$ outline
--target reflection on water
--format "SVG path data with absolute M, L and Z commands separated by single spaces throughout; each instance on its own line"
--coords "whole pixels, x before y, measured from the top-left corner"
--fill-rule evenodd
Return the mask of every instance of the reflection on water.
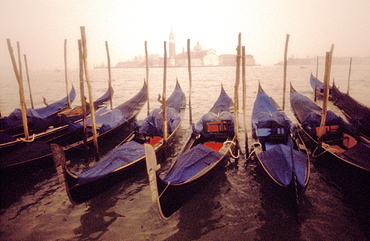
M 167 221 L 161 220 L 152 202 L 145 170 L 127 179 L 88 202 L 77 206 L 70 204 L 63 187 L 58 184 L 57 177 L 51 166 L 30 171 L 16 170 L 14 174 L 1 173 L 1 185 L 0 240 L 7 240 L 370 240 L 370 176 L 347 165 L 328 159 L 312 160 L 310 183 L 298 207 L 291 195 L 276 187 L 266 175 L 256 160 L 246 160 L 242 157 L 238 163 L 219 170 L 193 198 Z M 231 97 L 234 93 L 235 67 L 205 68 L 193 68 L 192 105 L 193 121 L 197 120 L 211 107 L 218 95 L 222 83 Z M 250 116 L 259 80 L 267 93 L 280 104 L 282 103 L 282 66 L 257 66 L 247 68 L 247 132 L 250 133 Z M 33 84 L 35 106 L 42 106 L 42 96 L 46 97 L 49 103 L 64 97 L 64 73 L 59 73 L 44 71 L 32 71 L 31 80 L 38 83 Z M 116 106 L 129 98 L 141 88 L 146 69 L 112 69 L 114 94 L 113 105 Z M 13 75 L 9 72 L 0 73 L 0 109 L 2 114 L 6 115 L 16 108 L 18 90 Z M 369 66 L 352 66 L 352 80 L 350 93 L 361 102 L 370 106 L 370 100 L 367 95 L 370 85 Z M 309 85 L 309 75 L 316 72 L 315 66 L 304 68 L 288 66 L 288 80 L 299 91 L 313 100 L 313 92 Z M 188 68 L 169 68 L 167 75 L 167 92 L 171 93 L 177 79 L 188 97 Z M 156 97 L 162 92 L 163 69 L 150 69 L 150 108 L 160 107 Z M 179 153 L 189 131 L 189 112 L 186 111 L 177 143 L 171 149 L 163 166 L 164 170 L 168 169 L 174 157 Z M 107 71 L 103 69 L 93 69 L 91 73 L 94 96 L 99 96 L 107 89 Z M 346 91 L 348 74 L 348 67 L 333 65 L 331 76 L 335 78 L 336 85 Z M 76 88 L 78 85 L 78 71 L 71 71 L 69 78 Z M 295 123 L 295 119 L 290 111 L 287 92 L 286 113 Z M 244 131 L 241 127 L 240 142 L 244 151 Z M 145 107 L 139 116 L 139 120 L 143 120 L 147 112 Z M 340 114 L 331 104 L 329 108 Z M 76 99 L 75 106 L 81 102 Z

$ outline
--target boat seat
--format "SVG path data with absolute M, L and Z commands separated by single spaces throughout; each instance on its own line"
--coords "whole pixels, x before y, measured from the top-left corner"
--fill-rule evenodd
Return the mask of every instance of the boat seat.
M 229 120 L 222 120 L 224 121 L 216 122 L 207 122 L 203 125 L 203 129 L 205 133 L 210 136 L 211 139 L 217 139 L 215 140 L 222 139 L 228 138 L 232 131 L 231 129 L 232 127 L 232 122 Z
M 271 123 L 270 127 L 257 128 L 257 135 L 260 142 L 263 143 L 268 142 L 274 144 L 286 144 L 288 140 L 289 135 L 289 131 L 288 127 L 280 125 L 276 123 Z
M 322 140 L 327 143 L 331 145 L 335 145 L 342 146 L 344 138 L 345 138 L 341 129 L 339 125 L 331 125 L 329 126 L 325 126 Z M 320 127 L 316 127 L 316 132 L 318 135 L 320 128 Z

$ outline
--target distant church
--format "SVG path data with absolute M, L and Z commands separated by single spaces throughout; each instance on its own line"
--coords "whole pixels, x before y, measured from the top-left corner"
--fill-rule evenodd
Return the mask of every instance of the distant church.
M 216 54 L 216 50 L 212 48 L 204 51 L 198 41 L 193 50 L 190 52 L 191 62 L 191 66 L 236 66 L 236 54 L 224 54 L 219 56 Z M 176 49 L 175 40 L 173 32 L 171 27 L 168 44 L 168 49 L 167 66 L 179 67 L 183 67 L 188 66 L 188 54 L 183 47 L 182 53 L 176 54 Z M 146 66 L 145 57 L 141 56 L 136 56 L 133 60 L 122 62 L 117 63 L 116 68 L 127 68 L 144 67 Z M 160 67 L 164 65 L 164 58 L 157 54 L 149 54 L 149 67 Z M 253 55 L 246 55 L 246 65 L 251 66 L 255 66 L 255 61 Z
M 227 54 L 218 56 L 215 49 L 212 48 L 204 51 L 198 41 L 193 50 L 190 52 L 191 62 L 191 66 L 236 66 L 236 54 Z M 169 66 L 188 66 L 188 52 L 183 49 L 182 53 L 176 55 L 175 41 L 173 32 L 171 27 L 169 39 Z M 255 61 L 253 55 L 246 55 L 246 65 L 251 65 L 251 66 L 255 65 Z

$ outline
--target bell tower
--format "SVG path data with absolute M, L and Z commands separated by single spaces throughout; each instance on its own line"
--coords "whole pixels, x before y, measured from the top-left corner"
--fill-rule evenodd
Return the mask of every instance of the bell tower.
M 169 58 L 174 58 L 176 55 L 175 43 L 173 31 L 171 26 L 171 29 L 169 37 Z

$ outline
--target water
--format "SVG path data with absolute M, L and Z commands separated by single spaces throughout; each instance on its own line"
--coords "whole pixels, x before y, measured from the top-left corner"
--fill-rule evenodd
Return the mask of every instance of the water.
M 215 177 L 193 198 L 167 221 L 160 220 L 155 206 L 151 202 L 150 192 L 145 171 L 125 180 L 103 194 L 82 205 L 74 206 L 70 203 L 63 188 L 59 183 L 51 165 L 26 174 L 21 173 L 15 178 L 6 179 L 6 183 L 2 182 L 2 199 L 0 217 L 1 223 L 0 240 L 370 240 L 370 176 L 332 160 L 312 160 L 310 182 L 297 211 L 293 209 L 291 200 L 285 196 L 282 190 L 277 189 L 263 171 L 256 160 L 247 160 L 243 156 L 236 165 L 231 164 L 220 170 Z M 213 104 L 219 94 L 221 82 L 230 96 L 234 95 L 235 67 L 217 67 L 201 68 L 192 68 L 192 103 L 193 121 L 197 121 Z M 250 116 L 259 80 L 267 93 L 282 105 L 283 70 L 281 66 L 256 66 L 247 68 L 247 131 L 250 135 Z M 35 106 L 42 107 L 42 95 L 50 103 L 65 96 L 64 72 L 42 71 L 31 71 L 30 75 Z M 113 107 L 130 98 L 140 90 L 145 76 L 145 69 L 113 69 L 112 74 L 114 91 Z M 0 85 L 0 110 L 4 116 L 10 113 L 19 104 L 17 83 L 11 70 L 1 70 Z M 352 69 L 351 96 L 370 107 L 368 95 L 370 87 L 370 66 L 354 65 Z M 309 75 L 316 72 L 315 66 L 289 66 L 287 79 L 298 91 L 313 99 L 313 92 L 309 85 Z M 187 68 L 167 68 L 167 98 L 173 90 L 177 77 L 188 98 L 189 89 Z M 157 96 L 162 93 L 163 68 L 150 69 L 150 108 L 159 107 Z M 104 93 L 107 87 L 108 72 L 104 69 L 91 69 L 90 74 L 92 81 L 94 98 Z M 343 92 L 347 90 L 348 66 L 334 65 L 332 69 L 332 76 Z M 189 129 L 189 119 L 187 110 L 183 123 L 180 136 L 169 161 L 178 153 Z M 240 112 L 240 142 L 244 153 L 245 143 L 242 114 Z M 70 71 L 68 79 L 78 89 L 78 71 Z M 289 95 L 287 90 L 285 107 L 287 115 L 296 122 L 290 110 Z M 139 121 L 144 118 L 147 111 L 146 106 L 139 115 Z M 319 77 L 323 79 L 323 66 L 320 66 Z M 79 105 L 79 94 L 73 105 Z M 339 112 L 332 105 L 328 108 Z

